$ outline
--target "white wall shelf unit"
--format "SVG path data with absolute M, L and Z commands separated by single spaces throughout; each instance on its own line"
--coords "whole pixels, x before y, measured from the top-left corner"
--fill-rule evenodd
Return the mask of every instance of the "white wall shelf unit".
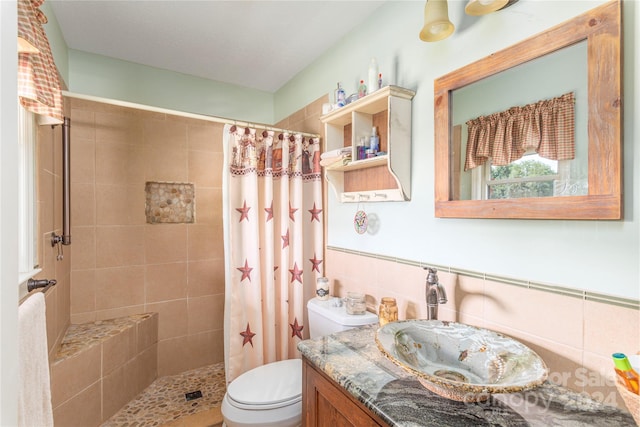
M 377 126 L 380 137 L 380 149 L 388 154 L 362 160 L 353 160 L 346 164 L 339 162 L 325 167 L 325 177 L 341 202 L 403 201 L 410 200 L 411 188 L 411 105 L 414 91 L 395 86 L 387 86 L 349 104 L 320 117 L 325 127 L 326 150 L 328 151 L 350 146 L 352 150 L 352 159 L 356 159 L 357 143 L 362 136 L 369 137 L 373 126 Z

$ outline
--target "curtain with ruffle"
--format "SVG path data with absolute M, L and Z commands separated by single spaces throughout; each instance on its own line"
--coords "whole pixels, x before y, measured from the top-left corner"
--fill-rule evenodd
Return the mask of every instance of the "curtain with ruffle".
M 21 105 L 28 110 L 38 115 L 40 124 L 63 124 L 63 110 L 61 88 L 58 73 L 43 25 L 47 23 L 47 18 L 39 8 L 45 0 L 17 0 L 18 14 L 18 94 Z
M 575 104 L 574 93 L 568 93 L 558 97 L 522 106 L 513 107 L 505 111 L 483 116 L 467 121 L 468 133 L 465 166 L 465 171 L 482 165 L 491 157 L 492 165 L 506 165 L 520 158 L 528 151 L 533 149 L 542 157 L 553 160 L 569 160 L 575 158 Z

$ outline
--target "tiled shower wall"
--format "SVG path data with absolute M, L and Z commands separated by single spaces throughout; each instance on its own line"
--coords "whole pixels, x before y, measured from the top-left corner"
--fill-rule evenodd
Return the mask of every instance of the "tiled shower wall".
M 224 259 L 222 229 L 222 124 L 71 98 L 71 185 L 73 257 L 71 261 L 71 323 L 80 323 L 146 312 L 159 312 L 158 376 L 170 375 L 223 360 Z M 145 185 L 146 181 L 193 183 L 195 187 L 195 222 L 187 224 L 147 224 L 145 214 Z
M 71 246 L 63 246 L 63 258 L 56 261 L 57 249 L 51 246 L 51 236 L 55 231 L 56 235 L 62 235 L 62 133 L 61 126 L 38 126 L 37 154 L 37 201 L 39 244 L 39 264 L 42 270 L 35 278 L 40 279 L 55 279 L 58 283 L 45 292 L 47 333 L 49 356 L 51 361 L 64 336 L 66 329 L 70 322 L 70 294 Z M 65 102 L 65 114 L 69 111 L 68 102 Z

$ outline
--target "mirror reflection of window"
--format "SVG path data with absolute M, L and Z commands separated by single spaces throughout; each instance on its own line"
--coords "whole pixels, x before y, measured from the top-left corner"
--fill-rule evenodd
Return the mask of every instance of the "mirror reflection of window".
M 495 198 L 546 197 L 588 195 L 588 138 L 587 43 L 584 41 L 455 90 L 452 94 L 452 110 L 451 173 L 451 200 L 478 200 Z M 465 159 L 468 131 L 466 121 L 508 109 L 514 106 L 523 105 L 558 96 L 568 92 L 575 92 L 575 159 L 556 161 L 554 177 L 529 179 L 523 176 L 528 182 L 498 182 L 494 184 L 488 171 L 491 167 L 484 166 L 465 171 Z M 524 168 L 516 164 L 533 160 L 529 153 L 522 158 L 499 170 L 501 174 L 513 173 Z M 547 184 L 532 184 L 538 180 Z M 529 169 L 535 168 L 533 163 Z
M 528 152 L 521 158 L 507 165 L 498 166 L 491 164 L 491 159 L 484 165 L 479 167 L 472 175 L 474 182 L 472 199 L 476 200 L 499 199 L 509 199 L 529 197 L 548 197 L 583 194 L 586 188 L 572 184 L 570 179 L 571 161 L 563 160 L 550 160 L 540 156 L 534 152 Z

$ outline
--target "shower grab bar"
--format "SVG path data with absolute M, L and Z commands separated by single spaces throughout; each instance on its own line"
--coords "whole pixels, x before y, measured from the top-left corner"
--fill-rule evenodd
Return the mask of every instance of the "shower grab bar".
M 70 227 L 71 229 L 70 220 L 71 207 L 70 202 L 70 119 L 65 116 L 62 126 L 62 167 L 63 171 L 62 180 L 63 199 L 62 210 L 63 221 L 62 228 L 62 235 L 57 235 L 53 232 L 51 241 L 52 247 L 60 243 L 63 245 L 70 245 L 71 243 Z M 62 259 L 60 253 L 58 259 Z

